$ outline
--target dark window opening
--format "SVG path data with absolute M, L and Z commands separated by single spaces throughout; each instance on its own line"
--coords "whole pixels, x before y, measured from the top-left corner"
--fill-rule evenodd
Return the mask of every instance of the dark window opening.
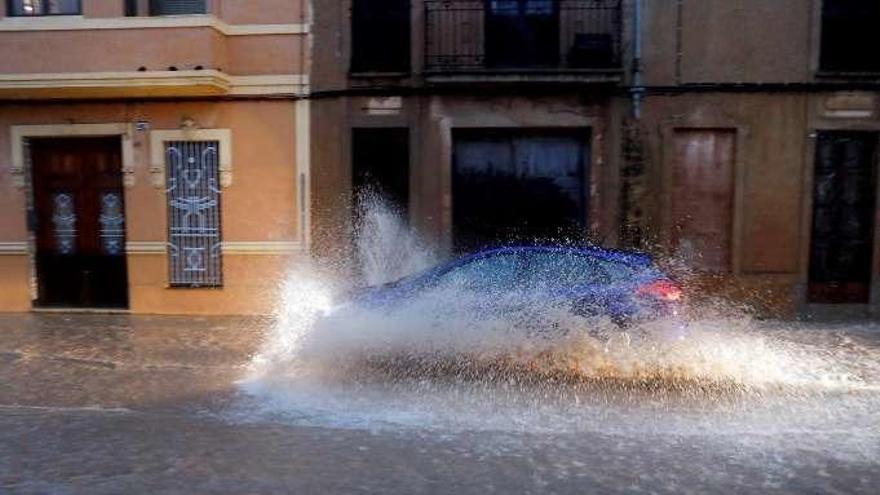
M 124 0 L 124 16 L 138 16 L 139 14 L 138 4 L 138 0 Z
M 465 251 L 493 245 L 550 242 L 582 242 L 586 239 L 588 202 L 587 191 L 589 130 L 515 132 L 500 130 L 476 131 L 462 130 L 454 133 L 453 204 L 453 233 L 456 250 Z
M 62 15 L 77 15 L 81 14 L 81 7 L 80 0 L 9 0 L 8 5 L 8 16 L 39 16 Z
M 880 51 L 875 49 L 880 43 L 880 32 L 877 28 L 880 23 L 880 3 L 876 0 L 825 0 L 823 3 L 820 66 L 821 70 L 835 72 L 880 72 Z
M 529 67 L 552 66 L 558 62 L 559 46 L 559 18 L 558 3 L 553 0 L 489 0 L 485 18 L 486 40 L 486 62 L 489 67 Z
M 352 135 L 352 184 L 356 208 L 361 194 L 368 191 L 378 194 L 392 205 L 406 219 L 409 201 L 409 133 L 407 128 L 354 128 Z
M 198 14 L 203 14 L 207 13 L 205 0 L 150 0 L 150 15 L 154 16 L 175 15 Z
M 810 302 L 827 303 L 869 303 L 873 253 L 874 225 L 876 202 L 878 135 L 871 132 L 825 131 L 819 133 L 817 140 L 814 177 L 812 234 L 811 238 L 808 298 Z
M 352 45 L 351 72 L 407 72 L 410 67 L 410 4 L 408 0 L 354 0 L 351 19 Z

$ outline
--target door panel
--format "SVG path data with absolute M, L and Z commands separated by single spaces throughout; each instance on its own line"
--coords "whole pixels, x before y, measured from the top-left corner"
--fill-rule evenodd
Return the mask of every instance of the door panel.
M 876 158 L 878 141 L 877 133 L 861 132 L 828 132 L 818 133 L 814 177 L 812 234 L 810 250 L 809 301 L 821 303 L 865 303 L 869 302 L 874 231 L 877 176 Z
M 733 214 L 733 168 L 735 156 L 735 131 L 712 129 L 677 129 L 674 134 L 674 149 L 675 157 L 672 190 L 672 213 L 673 217 L 672 246 L 674 253 L 695 269 L 727 273 L 731 268 L 731 254 Z
M 30 140 L 36 217 L 36 231 L 38 294 L 37 305 L 67 307 L 127 307 L 128 302 L 125 252 L 124 205 L 121 175 L 121 157 L 119 138 L 34 139 Z

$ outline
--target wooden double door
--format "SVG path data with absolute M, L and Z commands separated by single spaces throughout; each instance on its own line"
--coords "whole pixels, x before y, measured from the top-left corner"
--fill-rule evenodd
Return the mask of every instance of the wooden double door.
M 107 138 L 47 138 L 31 139 L 30 144 L 33 178 L 33 228 L 36 234 L 36 265 L 38 288 L 37 305 L 43 307 L 71 307 L 126 308 L 128 304 L 128 287 L 125 251 L 125 215 L 121 168 L 121 149 L 119 137 Z

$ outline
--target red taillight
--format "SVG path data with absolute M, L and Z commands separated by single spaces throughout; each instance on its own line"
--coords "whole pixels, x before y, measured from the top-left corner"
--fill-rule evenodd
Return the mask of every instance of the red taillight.
M 671 281 L 654 281 L 637 289 L 637 293 L 643 295 L 647 295 L 666 301 L 670 301 L 672 302 L 681 300 L 683 293 L 680 287 Z

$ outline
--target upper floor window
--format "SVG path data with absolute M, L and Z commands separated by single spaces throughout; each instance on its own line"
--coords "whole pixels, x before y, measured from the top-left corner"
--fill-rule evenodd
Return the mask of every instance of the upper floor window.
M 79 15 L 81 12 L 80 0 L 9 0 L 8 7 L 9 16 L 37 16 L 60 15 Z
M 353 0 L 352 17 L 352 49 L 351 68 L 352 72 L 407 72 L 410 66 L 410 0 Z
M 822 71 L 843 72 L 880 72 L 880 51 L 875 49 L 880 43 L 880 32 L 877 28 L 880 23 L 880 3 L 876 0 L 824 0 L 822 11 L 822 25 L 820 67 Z

